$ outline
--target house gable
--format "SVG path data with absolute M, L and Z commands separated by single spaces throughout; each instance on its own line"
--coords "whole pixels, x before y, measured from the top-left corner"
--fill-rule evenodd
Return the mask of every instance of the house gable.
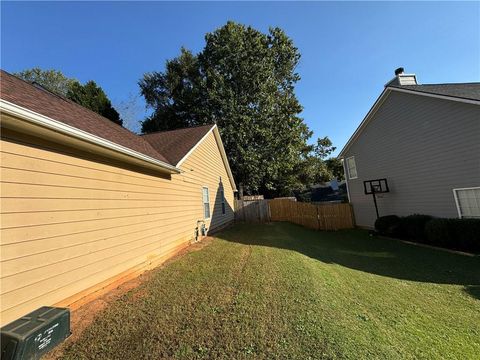
M 480 100 L 476 100 L 475 98 L 468 98 L 457 96 L 452 96 L 438 93 L 428 92 L 420 90 L 416 90 L 411 86 L 398 87 L 396 86 L 389 86 L 384 89 L 360 124 L 339 153 L 339 158 L 344 158 L 350 146 L 356 141 L 368 124 L 369 122 L 373 120 L 375 114 L 389 96 L 393 93 L 397 92 L 411 94 L 417 96 L 429 97 L 449 101 L 454 101 L 469 104 L 480 105 Z
M 478 160 L 480 128 L 480 106 L 454 101 L 447 101 L 433 97 L 425 97 L 403 92 L 392 92 L 383 102 L 355 140 L 343 154 L 344 158 L 355 156 L 357 179 L 347 179 L 350 202 L 354 208 L 357 225 L 372 227 L 376 216 L 372 196 L 364 194 L 363 181 L 384 178 L 388 181 L 390 192 L 377 197 L 380 215 L 397 215 L 401 216 L 419 213 L 442 217 L 457 217 L 457 212 L 452 189 L 476 186 L 480 183 L 480 164 Z

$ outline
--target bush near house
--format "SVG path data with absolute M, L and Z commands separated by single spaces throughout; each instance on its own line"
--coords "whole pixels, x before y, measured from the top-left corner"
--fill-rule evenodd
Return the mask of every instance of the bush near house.
M 428 244 L 459 250 L 467 251 L 475 253 L 480 253 L 480 219 L 440 219 L 433 219 L 426 224 L 425 229 L 425 236 Z
M 400 222 L 400 217 L 399 217 L 395 215 L 390 215 L 386 216 L 383 216 L 378 218 L 375 222 L 375 228 L 380 234 L 388 236 L 397 236 Z
M 402 238 L 413 240 L 419 242 L 425 242 L 425 227 L 428 222 L 432 220 L 432 216 L 419 214 L 415 214 L 400 218 L 400 222 L 398 228 L 398 236 Z
M 460 219 L 434 218 L 428 215 L 415 214 L 404 217 L 399 217 L 395 215 L 390 215 L 381 217 L 376 220 L 375 225 L 376 231 L 383 235 L 394 237 L 445 248 L 476 253 L 480 253 L 480 219 Z

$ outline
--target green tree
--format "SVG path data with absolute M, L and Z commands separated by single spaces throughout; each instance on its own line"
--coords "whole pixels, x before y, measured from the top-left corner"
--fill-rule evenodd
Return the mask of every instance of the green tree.
M 179 57 L 166 61 L 165 72 L 154 72 L 145 74 L 143 78 L 139 83 L 141 93 L 144 97 L 149 107 L 153 109 L 152 115 L 142 122 L 142 132 L 147 133 L 162 130 L 167 130 L 181 128 L 196 125 L 205 124 L 213 121 L 208 119 L 208 112 L 205 106 L 206 92 L 197 57 L 187 50 L 182 48 Z
M 28 82 L 32 83 L 36 83 L 48 90 L 59 95 L 66 97 L 68 92 L 74 84 L 78 83 L 77 79 L 68 78 L 61 72 L 57 70 L 43 70 L 37 67 L 31 69 L 27 69 L 17 73 L 14 73 L 14 75 Z
M 336 147 L 334 147 L 330 139 L 326 136 L 326 137 L 317 139 L 317 143 L 314 149 L 315 154 L 321 159 L 325 159 L 328 156 L 334 151 L 336 150 Z
M 294 93 L 295 84 L 301 79 L 295 70 L 300 60 L 300 54 L 290 38 L 280 28 L 271 28 L 267 34 L 233 22 L 229 23 L 205 36 L 205 48 L 196 56 L 184 48 L 176 59 L 167 61 L 165 71 L 146 74 L 139 84 L 148 106 L 153 109 L 153 114 L 142 123 L 142 132 L 149 132 L 214 122 L 218 124 L 234 175 L 238 183 L 243 183 L 246 193 L 256 193 L 289 195 L 293 189 L 303 184 L 312 172 L 315 154 L 312 147 L 307 146 L 307 140 L 313 135 L 299 115 L 303 109 Z
M 67 98 L 99 114 L 120 125 L 122 125 L 123 122 L 118 112 L 113 107 L 105 92 L 92 80 L 83 85 L 77 82 L 73 84 L 67 93 Z
M 339 180 L 344 180 L 345 178 L 343 165 L 342 161 L 338 158 L 337 157 L 333 157 L 326 160 L 325 161 L 326 166 L 328 170 L 331 174 Z
M 16 76 L 23 79 L 28 82 L 37 84 L 54 93 L 67 98 L 103 116 L 122 126 L 122 121 L 118 112 L 113 107 L 107 96 L 101 87 L 97 86 L 94 81 L 89 81 L 83 86 L 78 80 L 66 77 L 63 73 L 57 70 L 44 70 L 37 68 L 28 69 L 14 74 Z

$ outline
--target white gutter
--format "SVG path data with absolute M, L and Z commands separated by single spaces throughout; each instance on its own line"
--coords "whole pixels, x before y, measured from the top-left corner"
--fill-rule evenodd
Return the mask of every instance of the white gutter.
M 20 118 L 25 121 L 69 136 L 113 151 L 156 166 L 169 173 L 181 173 L 180 169 L 174 166 L 118 144 L 61 122 L 4 100 L 0 98 L 0 110 L 5 113 Z

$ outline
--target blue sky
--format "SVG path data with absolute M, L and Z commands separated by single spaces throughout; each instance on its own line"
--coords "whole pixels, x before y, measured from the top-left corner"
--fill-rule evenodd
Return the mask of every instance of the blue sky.
M 298 71 L 302 78 L 295 91 L 304 108 L 302 115 L 316 137 L 328 135 L 340 151 L 382 90 L 384 84 L 393 77 L 393 70 L 402 65 L 408 72 L 416 73 L 420 83 L 466 82 L 480 81 L 480 2 L 474 2 L 247 2 L 174 2 L 106 2 L 8 3 L 2 2 L 1 67 L 10 72 L 38 66 L 45 69 L 54 68 L 83 82 L 92 79 L 101 85 L 115 104 L 125 103 L 129 99 L 136 98 L 135 111 L 124 116 L 140 119 L 145 115 L 143 99 L 138 96 L 139 89 L 137 83 L 144 72 L 164 69 L 165 60 L 177 55 L 182 45 L 198 53 L 204 45 L 204 35 L 231 20 L 252 26 L 266 32 L 269 26 L 279 26 L 292 38 L 302 55 Z

